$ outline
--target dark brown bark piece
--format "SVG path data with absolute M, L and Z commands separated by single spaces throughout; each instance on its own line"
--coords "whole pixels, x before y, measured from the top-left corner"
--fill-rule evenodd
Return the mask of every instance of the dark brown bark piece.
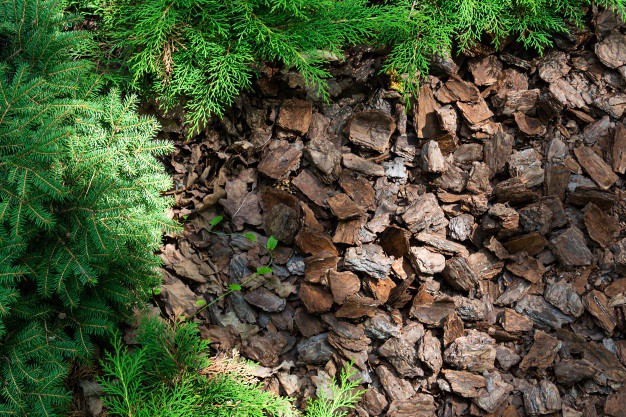
M 331 252 L 320 252 L 306 258 L 305 259 L 305 280 L 308 282 L 320 284 L 326 284 L 326 278 L 329 271 L 336 269 L 339 258 L 337 255 Z
M 616 126 L 613 143 L 612 152 L 613 161 L 612 162 L 613 170 L 618 173 L 622 174 L 626 174 L 626 126 L 621 123 Z
M 463 322 L 457 313 L 454 312 L 445 319 L 443 330 L 443 341 L 444 347 L 446 347 L 464 334 L 464 327 Z
M 472 59 L 469 64 L 469 69 L 474 79 L 474 83 L 479 86 L 489 86 L 496 83 L 502 72 L 503 66 L 500 60 L 494 55 L 489 55 L 479 59 Z
M 376 209 L 375 194 L 375 190 L 367 179 L 347 170 L 344 170 L 339 179 L 339 184 L 345 191 L 355 202 L 359 206 L 367 210 L 372 210 Z
M 329 252 L 335 255 L 339 254 L 331 238 L 322 231 L 316 230 L 306 226 L 301 228 L 295 239 L 296 244 L 302 253 L 315 255 L 324 252 Z
M 571 173 L 564 165 L 554 165 L 546 168 L 545 175 L 545 179 L 546 195 L 557 196 L 560 200 L 564 200 L 567 187 L 571 177 Z
M 538 232 L 532 233 L 516 237 L 504 243 L 504 246 L 510 253 L 515 254 L 521 252 L 526 252 L 529 256 L 534 256 L 540 253 L 545 248 L 548 243 L 544 236 Z
M 455 305 L 453 300 L 445 298 L 438 300 L 427 292 L 426 288 L 422 286 L 413 300 L 412 306 L 409 312 L 410 317 L 416 318 L 420 322 L 427 325 L 439 327 L 443 325 L 445 319 L 455 311 Z
M 446 262 L 446 266 L 442 274 L 448 283 L 454 287 L 461 290 L 468 291 L 473 290 L 478 283 L 478 278 L 465 257 L 457 256 Z
M 327 200 L 332 194 L 331 190 L 326 187 L 316 176 L 307 170 L 303 170 L 297 177 L 292 180 L 292 183 L 305 195 L 316 204 L 321 207 L 328 207 Z
M 581 266 L 590 265 L 594 259 L 592 254 L 585 242 L 584 235 L 580 230 L 573 226 L 552 237 L 550 241 L 553 248 L 553 252 L 563 267 L 571 269 L 576 266 Z
M 349 128 L 349 140 L 354 144 L 382 153 L 388 150 L 390 138 L 396 127 L 394 119 L 381 111 L 375 110 L 358 112 L 351 120 Z
M 545 369 L 551 366 L 561 346 L 561 342 L 556 338 L 542 331 L 538 331 L 534 337 L 534 342 L 529 352 L 523 359 L 519 366 L 521 370 L 525 372 L 531 368 Z
M 276 332 L 272 332 L 264 336 L 256 335 L 244 340 L 242 346 L 242 354 L 246 357 L 255 361 L 266 367 L 275 367 L 279 362 L 279 356 L 283 349 L 287 344 L 287 339 L 281 334 Z
M 283 179 L 293 170 L 298 168 L 302 154 L 302 142 L 293 143 L 283 140 L 279 140 L 271 143 L 268 151 L 258 165 L 258 170 L 268 177 L 275 179 Z
M 584 222 L 588 233 L 591 238 L 602 247 L 608 247 L 613 241 L 619 229 L 619 224 L 617 220 L 609 215 L 592 203 L 589 203 L 584 210 Z
M 300 288 L 299 295 L 308 312 L 314 314 L 324 313 L 330 310 L 333 304 L 333 296 L 325 289 L 321 286 L 315 284 L 303 283 Z
M 308 132 L 311 121 L 313 107 L 312 102 L 296 99 L 284 100 L 281 107 L 277 122 L 278 126 L 284 129 L 303 135 Z

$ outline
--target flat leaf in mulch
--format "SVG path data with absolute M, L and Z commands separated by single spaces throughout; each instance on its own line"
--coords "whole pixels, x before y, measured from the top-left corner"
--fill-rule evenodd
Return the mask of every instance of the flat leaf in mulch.
M 219 201 L 229 216 L 232 224 L 236 230 L 241 230 L 245 224 L 256 226 L 261 225 L 262 221 L 261 210 L 256 189 L 256 180 L 252 170 L 244 170 L 238 177 L 228 180 L 225 186 L 226 198 Z

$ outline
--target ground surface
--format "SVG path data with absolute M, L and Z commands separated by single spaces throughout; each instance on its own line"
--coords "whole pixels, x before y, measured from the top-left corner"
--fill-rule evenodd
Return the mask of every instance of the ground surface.
M 243 356 L 260 362 L 268 389 L 304 400 L 323 387 L 347 359 L 355 362 L 368 392 L 355 413 L 360 416 L 427 416 L 494 415 L 623 416 L 626 399 L 626 319 L 626 237 L 625 221 L 626 124 L 621 123 L 626 106 L 626 38 L 611 13 L 596 15 L 591 28 L 558 39 L 557 47 L 538 59 L 518 54 L 519 48 L 511 44 L 500 54 L 483 47 L 464 59 L 442 60 L 422 88 L 415 106 L 406 111 L 389 77 L 380 74 L 381 55 L 376 51 L 356 51 L 346 62 L 334 64 L 330 104 L 321 103 L 296 74 L 267 68 L 254 93 L 244 96 L 222 121 L 189 140 L 175 115 L 163 116 L 164 135 L 177 140 L 177 150 L 169 162 L 176 186 L 174 215 L 185 220 L 184 234 L 167 237 L 163 250 L 165 285 L 158 301 L 167 315 L 194 315 L 200 299 L 210 302 L 234 284 L 244 284 L 242 291 L 230 294 L 196 315 L 204 337 L 210 338 L 216 351 L 240 350 Z M 250 281 L 251 274 L 270 260 L 263 246 L 270 234 L 280 241 L 273 260 L 273 273 Z M 220 214 L 226 219 L 213 229 L 209 222 Z M 255 232 L 258 244 L 237 233 Z

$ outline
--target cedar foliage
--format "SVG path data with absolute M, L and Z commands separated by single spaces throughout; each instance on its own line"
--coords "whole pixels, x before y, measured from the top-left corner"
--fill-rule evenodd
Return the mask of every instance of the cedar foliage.
M 97 7 L 91 11 L 103 16 L 102 40 L 112 43 L 113 51 L 107 57 L 127 69 L 135 87 L 154 94 L 166 110 L 186 99 L 187 124 L 196 130 L 212 115 L 221 115 L 243 89 L 250 87 L 253 77 L 265 62 L 279 62 L 300 72 L 308 83 L 314 85 L 323 99 L 327 96 L 324 80 L 330 75 L 324 64 L 330 59 L 340 56 L 347 47 L 361 43 L 388 46 L 390 50 L 384 69 L 399 77 L 407 97 L 416 92 L 419 81 L 428 71 L 433 56 L 463 51 L 484 39 L 498 47 L 504 39 L 515 39 L 525 47 L 542 51 L 551 45 L 553 35 L 581 25 L 592 0 L 389 0 L 383 1 L 349 0 L 101 0 Z M 622 12 L 626 11 L 626 0 L 597 0 L 595 4 Z
M 115 337 L 112 351 L 107 352 L 102 364 L 103 374 L 99 381 L 103 388 L 105 405 L 109 417 L 297 417 L 303 415 L 294 408 L 291 400 L 264 391 L 253 375 L 254 364 L 238 358 L 231 359 L 221 358 L 214 360 L 208 357 L 209 342 L 201 339 L 195 324 L 188 322 L 174 323 L 165 321 L 154 315 L 141 319 L 137 334 L 138 347 L 129 352 L 119 335 Z M 350 367 L 340 373 L 339 381 L 333 381 L 328 388 L 329 392 L 309 402 L 305 417 L 344 417 L 349 409 L 361 398 L 363 391 L 357 389 L 359 383 L 349 379 L 355 374 Z
M 129 307 L 159 282 L 157 270 L 158 258 L 153 255 L 164 229 L 172 229 L 173 225 L 165 214 L 170 202 L 158 193 L 171 183 L 156 156 L 170 152 L 171 144 L 153 139 L 158 127 L 155 120 L 135 115 L 136 97 L 121 98 L 119 92 L 102 93 L 90 62 L 73 58 L 72 51 L 79 47 L 84 37 L 83 33 L 70 30 L 72 23 L 56 0 L 0 0 L 0 385 L 0 416 L 60 416 L 70 397 L 64 386 L 70 361 L 91 359 L 94 337 L 105 336 Z

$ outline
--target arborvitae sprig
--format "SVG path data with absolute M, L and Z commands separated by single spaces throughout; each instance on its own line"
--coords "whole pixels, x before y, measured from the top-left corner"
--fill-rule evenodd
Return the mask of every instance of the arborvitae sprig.
M 102 362 L 103 374 L 99 381 L 103 388 L 107 415 L 113 417 L 298 417 L 303 415 L 294 408 L 291 400 L 264 391 L 251 372 L 254 364 L 238 358 L 221 358 L 214 360 L 208 357 L 208 342 L 201 339 L 196 325 L 189 322 L 171 323 L 150 315 L 140 321 L 137 340 L 139 346 L 129 352 L 120 336 L 116 335 L 112 351 L 107 352 Z M 354 371 L 349 367 L 327 386 L 329 392 L 310 402 L 305 413 L 305 417 L 344 417 L 365 393 L 358 388 L 359 382 L 354 381 Z
M 55 0 L 0 0 L 0 386 L 0 416 L 60 416 L 68 398 L 64 383 L 70 360 L 89 360 L 92 353 L 92 336 L 104 336 L 123 314 L 158 282 L 158 259 L 152 254 L 159 244 L 162 231 L 174 227 L 165 214 L 169 204 L 159 193 L 170 181 L 155 158 L 170 151 L 172 145 L 152 139 L 157 131 L 156 121 L 135 115 L 135 97 L 121 98 L 119 92 L 101 93 L 90 62 L 73 59 L 72 49 L 81 45 L 84 33 L 68 30 L 72 23 Z

